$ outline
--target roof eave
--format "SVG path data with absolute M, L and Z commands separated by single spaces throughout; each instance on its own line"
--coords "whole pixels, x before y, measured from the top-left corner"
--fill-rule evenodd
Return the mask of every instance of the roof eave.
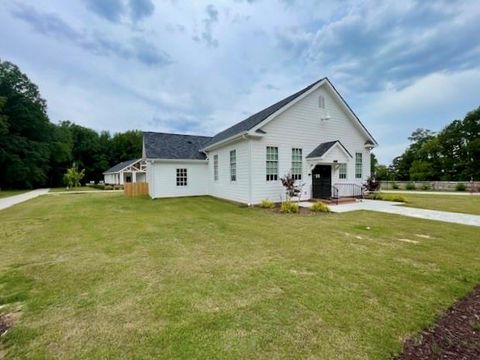
M 355 113 L 342 96 L 328 78 L 325 78 L 326 82 L 331 89 L 341 101 L 340 101 L 344 106 L 345 108 L 350 114 L 357 122 L 360 126 L 367 138 L 373 142 L 375 146 L 378 146 L 378 143 L 371 133 L 368 130 Z
M 173 163 L 178 162 L 185 163 L 189 162 L 200 163 L 208 163 L 208 160 L 206 159 L 175 159 L 155 158 L 146 158 L 145 160 L 149 162 L 158 162 Z
M 240 133 L 239 133 L 227 138 L 209 145 L 204 148 L 200 149 L 201 152 L 211 151 L 212 150 L 219 147 L 224 146 L 247 135 L 250 135 L 248 131 L 244 131 Z
M 309 95 L 316 90 L 325 83 L 328 79 L 329 78 L 324 78 L 320 80 L 320 81 L 307 91 L 302 94 L 286 104 L 282 107 L 266 118 L 258 124 L 253 127 L 248 131 L 253 133 L 260 129 L 279 115 L 294 105 L 301 100 Z

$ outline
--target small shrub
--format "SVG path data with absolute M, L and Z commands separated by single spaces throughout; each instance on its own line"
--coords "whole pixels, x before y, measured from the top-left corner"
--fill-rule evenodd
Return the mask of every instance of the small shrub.
M 112 190 L 115 188 L 111 185 L 105 185 L 104 188 L 104 190 Z
M 466 191 L 467 188 L 465 184 L 463 183 L 457 183 L 455 187 L 455 190 L 458 191 Z
M 315 202 L 310 209 L 313 212 L 322 212 L 326 213 L 330 212 L 330 208 L 325 204 L 321 202 Z
M 399 185 L 395 183 L 394 184 L 393 182 L 392 187 L 394 190 L 398 190 L 399 189 Z
M 105 190 L 106 185 L 102 184 L 98 183 L 100 184 L 96 184 L 88 185 L 89 186 L 96 189 Z
M 403 203 L 407 202 L 405 198 L 403 196 L 394 194 L 395 195 L 390 195 L 388 196 L 388 200 L 386 201 L 401 202 L 405 202 Z
M 268 199 L 263 199 L 259 205 L 260 208 L 270 209 L 275 207 L 275 203 Z
M 415 184 L 413 183 L 407 183 L 405 189 L 408 190 L 416 190 Z
M 375 200 L 379 200 L 397 202 L 406 202 L 406 199 L 402 196 L 398 194 L 387 194 L 377 193 L 373 193 L 368 196 L 368 199 Z
M 363 185 L 363 188 L 368 191 L 373 192 L 378 191 L 380 188 L 381 184 L 373 175 L 369 177 Z
M 426 184 L 424 184 L 423 186 L 422 184 L 421 190 L 426 191 L 431 190 L 431 189 L 430 185 Z
M 298 213 L 299 209 L 299 208 L 298 204 L 291 201 L 286 201 L 281 204 L 280 212 L 285 213 Z

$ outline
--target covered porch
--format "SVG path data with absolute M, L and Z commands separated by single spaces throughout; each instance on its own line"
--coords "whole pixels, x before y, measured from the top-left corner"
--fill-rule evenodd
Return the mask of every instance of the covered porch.
M 325 200 L 336 203 L 340 201 L 351 201 L 355 199 L 363 198 L 363 190 L 361 186 L 352 182 L 348 182 L 347 175 L 347 166 L 352 159 L 352 155 L 343 145 L 339 140 L 322 143 L 309 154 L 306 159 L 309 169 L 309 175 L 311 178 L 311 198 Z

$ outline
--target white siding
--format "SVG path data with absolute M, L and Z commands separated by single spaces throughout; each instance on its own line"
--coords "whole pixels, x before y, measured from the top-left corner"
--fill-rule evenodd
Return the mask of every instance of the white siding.
M 278 178 L 282 177 L 291 170 L 292 148 L 301 148 L 303 158 L 301 183 L 305 183 L 302 194 L 303 199 L 311 198 L 311 168 L 305 157 L 322 142 L 340 140 L 354 158 L 349 158 L 340 150 L 335 148 L 323 159 L 326 163 L 347 163 L 347 179 L 338 179 L 338 167 L 332 164 L 332 184 L 343 182 L 361 185 L 370 174 L 370 152 L 364 149 L 364 144 L 367 139 L 363 132 L 328 89 L 321 87 L 292 106 L 267 124 L 261 129 L 267 132 L 264 136 L 227 145 L 211 151 L 207 154 L 209 159 L 208 163 L 183 163 L 147 162 L 147 179 L 151 198 L 162 197 L 202 195 L 209 194 L 213 196 L 236 201 L 255 204 L 266 198 L 279 202 L 285 194 L 280 181 L 266 181 L 266 146 L 278 146 L 279 164 Z M 176 168 L 188 168 L 188 187 L 176 187 Z M 363 153 L 363 166 L 362 179 L 355 179 L 355 152 Z M 237 181 L 230 181 L 230 150 L 236 150 Z M 218 180 L 214 181 L 214 155 L 218 155 Z M 325 108 L 319 108 L 319 95 L 325 98 Z M 330 120 L 320 120 L 328 115 Z
M 367 139 L 361 132 L 355 123 L 351 120 L 328 90 L 321 87 L 285 111 L 262 128 L 266 133 L 260 140 L 251 140 L 252 146 L 252 202 L 257 203 L 266 198 L 279 202 L 284 193 L 283 188 L 280 181 L 266 181 L 266 146 L 275 146 L 279 147 L 279 177 L 283 176 L 289 172 L 291 167 L 291 151 L 293 147 L 302 149 L 304 158 L 302 180 L 305 184 L 302 196 L 304 198 L 311 198 L 311 181 L 310 170 L 305 158 L 311 151 L 321 143 L 334 140 L 340 140 L 343 144 L 354 157 L 356 152 L 363 152 L 363 170 L 362 179 L 355 179 L 355 158 L 350 159 L 347 165 L 347 179 L 342 181 L 360 184 L 370 175 L 370 152 L 364 149 L 364 144 Z M 322 94 L 325 98 L 325 109 L 319 108 L 318 96 Z M 332 184 L 338 181 L 338 169 L 332 169 L 333 176 Z M 320 120 L 325 115 L 331 116 L 329 120 Z M 330 156 L 340 155 L 334 153 Z
M 149 193 L 152 198 L 187 196 L 195 196 L 208 194 L 208 165 L 205 163 L 181 162 L 176 163 L 162 162 L 155 162 L 151 163 L 147 163 L 147 180 L 149 184 Z M 176 186 L 176 168 L 187 168 L 187 186 Z
M 209 194 L 213 196 L 226 199 L 245 203 L 249 203 L 249 141 L 241 141 L 212 151 L 208 153 L 209 163 L 208 177 L 209 189 Z M 236 156 L 237 180 L 233 182 L 230 179 L 230 150 L 236 150 Z M 218 180 L 214 181 L 214 163 L 213 159 L 214 155 L 218 155 Z

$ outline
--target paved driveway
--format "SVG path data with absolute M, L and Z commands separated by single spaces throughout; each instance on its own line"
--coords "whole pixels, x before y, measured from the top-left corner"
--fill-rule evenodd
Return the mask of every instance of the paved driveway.
M 0 210 L 10 207 L 17 204 L 31 199 L 44 194 L 48 193 L 49 189 L 38 189 L 31 191 L 17 195 L 12 196 L 0 199 Z
M 412 217 L 460 224 L 476 226 L 480 226 L 480 215 L 474 215 L 432 210 L 404 207 L 401 203 L 375 200 L 365 200 L 359 202 L 344 204 L 330 206 L 331 211 L 339 213 L 361 210 L 368 210 L 407 216 Z M 300 206 L 308 207 L 312 205 L 307 202 L 302 202 Z

